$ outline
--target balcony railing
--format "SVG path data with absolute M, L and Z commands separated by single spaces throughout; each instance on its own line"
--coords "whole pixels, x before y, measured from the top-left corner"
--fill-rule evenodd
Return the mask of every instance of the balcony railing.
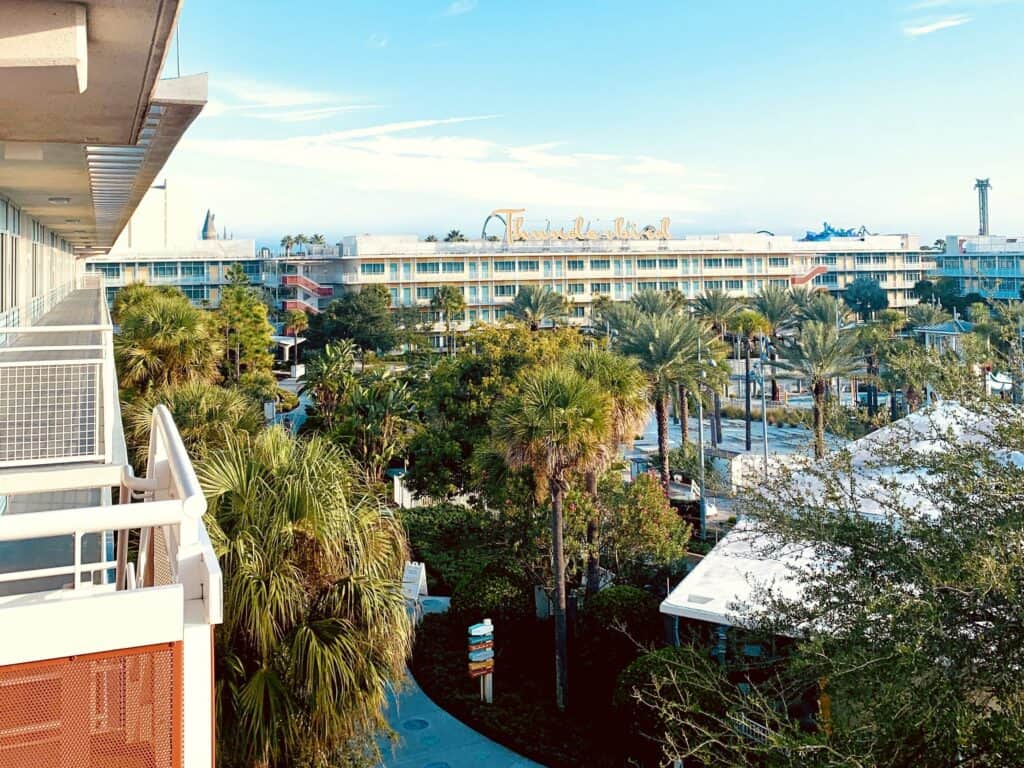
M 292 286 L 301 288 L 311 294 L 321 297 L 328 297 L 333 294 L 333 290 L 329 287 L 321 285 L 315 281 L 303 275 L 293 274 L 281 275 L 281 284 L 287 286 Z
M 283 309 L 287 311 L 292 310 L 298 310 L 314 314 L 319 314 L 320 311 L 318 307 L 301 299 L 285 299 L 283 302 Z

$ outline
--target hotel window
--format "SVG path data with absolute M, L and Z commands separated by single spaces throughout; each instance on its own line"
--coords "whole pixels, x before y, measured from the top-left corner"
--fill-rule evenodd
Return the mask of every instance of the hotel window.
M 611 282 L 592 282 L 590 285 L 590 292 L 596 294 L 604 294 L 606 295 L 611 293 Z
M 494 261 L 494 273 L 505 272 L 514 272 L 516 267 L 515 261 Z
M 659 284 L 655 281 L 637 281 L 637 291 L 650 290 L 657 290 Z
M 420 262 L 416 264 L 416 272 L 419 274 L 438 274 L 440 271 L 440 264 L 437 262 Z
M 481 262 L 480 268 L 481 270 L 481 278 L 487 278 L 489 273 L 489 264 L 486 262 Z
M 482 310 L 481 313 L 481 319 L 484 321 L 489 321 L 490 319 L 490 310 Z
M 515 284 L 502 284 L 494 286 L 494 295 L 497 297 L 511 297 L 515 296 L 517 292 Z
M 916 264 L 920 263 L 920 256 L 917 254 L 905 254 L 905 263 L 910 264 Z
M 360 273 L 366 275 L 383 275 L 385 271 L 385 263 L 365 263 L 360 265 Z
M 390 279 L 393 281 L 397 281 L 399 272 L 399 264 L 396 262 L 391 262 L 389 266 Z
M 871 263 L 871 255 L 857 255 L 854 262 L 858 265 L 865 265 Z
M 477 262 L 469 262 L 469 268 L 468 270 L 470 278 L 476 278 L 478 270 Z
M 543 272 L 545 277 L 552 277 L 552 261 L 545 261 L 544 263 Z
M 242 262 L 243 270 L 249 279 L 259 279 L 261 274 L 261 264 L 257 261 L 247 261 Z
M 572 295 L 583 294 L 585 289 L 585 283 L 568 283 L 568 294 Z
M 678 259 L 659 259 L 658 264 L 660 268 L 665 269 L 678 269 Z
M 729 268 L 742 268 L 743 264 L 742 258 L 729 257 L 724 259 L 724 267 Z
M 703 265 L 705 269 L 714 268 L 722 268 L 722 258 L 705 258 L 703 261 Z
M 574 306 L 572 309 L 572 317 L 577 318 L 581 318 L 585 317 L 585 306 Z
M 482 303 L 487 303 L 490 299 L 490 291 L 489 286 L 481 286 L 481 299 Z
M 477 317 L 477 310 L 468 310 L 468 319 L 471 323 L 476 321 Z
M 90 266 L 103 275 L 108 278 L 119 278 L 121 275 L 121 265 L 117 264 L 96 264 Z
M 616 299 L 621 299 L 623 294 L 623 287 L 621 282 L 616 282 L 614 285 L 614 294 Z
M 412 304 L 411 292 L 411 288 L 402 288 L 402 302 L 404 306 L 408 306 Z
M 883 265 L 888 263 L 888 254 L 874 254 L 871 261 L 875 264 Z
M 559 277 L 563 276 L 564 266 L 564 262 L 560 260 L 555 262 L 555 275 Z
M 625 259 L 625 275 L 633 275 L 633 259 Z
M 769 267 L 789 267 L 789 257 L 769 257 Z
M 472 301 L 476 301 L 478 298 L 478 290 L 477 286 L 469 286 L 469 299 Z
M 437 290 L 437 287 L 416 287 L 416 298 L 420 300 L 424 299 L 428 300 L 433 298 Z
M 178 277 L 178 264 L 169 262 L 154 262 L 150 268 L 150 276 L 154 279 L 169 279 Z
M 817 285 L 838 285 L 837 273 L 827 273 L 815 277 L 813 282 Z
M 681 259 L 680 262 L 681 271 L 688 274 L 690 266 L 690 259 Z
M 618 259 L 614 261 L 614 273 L 616 276 L 620 276 L 623 274 L 622 269 L 622 259 Z
M 731 279 L 733 280 L 725 280 L 725 289 L 731 291 L 743 290 L 743 284 L 742 280 Z
M 183 277 L 205 277 L 207 273 L 206 265 L 205 262 L 185 262 L 180 265 L 181 275 Z M 118 266 L 118 275 L 121 268 Z
M 412 274 L 412 267 L 411 263 L 405 263 L 402 265 L 403 279 L 407 281 L 411 280 Z
M 609 259 L 592 259 L 590 262 L 590 266 L 591 270 L 607 270 L 611 268 L 611 264 Z
M 390 288 L 389 290 L 391 301 L 391 306 L 397 306 L 399 301 L 399 288 Z
M 837 257 L 834 255 L 820 255 L 816 256 L 814 260 L 816 265 L 826 265 L 833 266 L 837 264 Z
M 538 261 L 530 260 L 524 261 L 522 260 L 518 262 L 518 267 L 519 271 L 528 272 L 534 272 L 539 271 L 540 266 Z
M 769 285 L 777 287 L 789 287 L 789 281 L 785 279 L 769 279 Z
M 194 286 L 182 286 L 181 289 L 189 300 L 193 302 L 201 302 L 207 300 L 206 290 L 206 286 L 200 285 Z
M 494 313 L 496 321 L 504 317 L 508 314 L 509 310 L 504 308 L 496 309 Z
M 677 289 L 677 283 L 674 281 L 661 281 L 658 286 L 661 291 L 669 291 Z
M 638 270 L 644 270 L 653 269 L 657 268 L 658 263 L 657 259 L 637 259 L 637 266 Z
M 569 260 L 567 267 L 569 271 L 579 271 L 584 269 L 585 263 L 583 260 Z
M 707 280 L 704 284 L 705 291 L 716 290 L 722 290 L 723 286 L 723 280 Z
M 463 262 L 443 262 L 442 267 L 442 271 L 447 274 L 464 272 L 464 268 L 465 266 Z

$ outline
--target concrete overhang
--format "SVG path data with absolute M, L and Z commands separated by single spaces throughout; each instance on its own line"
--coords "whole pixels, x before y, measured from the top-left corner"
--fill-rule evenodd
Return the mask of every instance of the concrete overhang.
M 180 0 L 91 0 L 75 3 L 46 0 L 0 0 L 0 193 L 73 244 L 81 256 L 107 252 L 184 133 L 206 103 L 207 79 L 205 74 L 158 81 L 180 7 Z

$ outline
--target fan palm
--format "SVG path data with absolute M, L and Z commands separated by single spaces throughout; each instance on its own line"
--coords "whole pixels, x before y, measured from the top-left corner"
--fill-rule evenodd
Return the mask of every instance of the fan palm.
M 284 256 L 290 256 L 291 250 L 295 245 L 295 238 L 291 235 L 286 235 L 280 240 L 280 245 L 284 252 Z
M 854 335 L 839 333 L 832 324 L 813 321 L 804 322 L 800 335 L 792 346 L 783 350 L 778 366 L 810 381 L 813 399 L 814 446 L 816 458 L 823 458 L 825 454 L 824 429 L 825 398 L 827 382 L 834 378 L 851 376 L 859 370 L 859 359 L 857 348 L 857 340 Z
M 223 573 L 224 621 L 215 636 L 217 731 L 221 743 L 218 752 L 232 765 L 274 768 L 297 765 L 325 766 L 342 764 L 351 750 L 374 750 L 376 732 L 387 727 L 382 713 L 389 689 L 401 679 L 410 646 L 411 629 L 400 587 L 408 548 L 401 523 L 357 482 L 358 472 L 347 456 L 322 438 L 299 441 L 278 427 L 254 436 L 238 435 L 199 463 L 198 474 L 209 504 L 205 522 Z
M 153 409 L 160 404 L 165 405 L 173 417 L 189 455 L 198 460 L 210 450 L 225 446 L 233 433 L 240 432 L 254 433 L 262 423 L 262 418 L 254 402 L 241 391 L 201 381 L 191 381 L 146 392 L 124 406 L 124 428 L 126 440 L 140 469 L 148 452 Z
M 907 314 L 908 320 L 908 324 L 915 329 L 923 326 L 939 324 L 947 320 L 951 319 L 951 315 L 944 310 L 939 306 L 927 303 L 919 303 L 909 309 Z
M 538 330 L 541 324 L 547 320 L 556 321 L 566 315 L 568 310 L 568 303 L 564 296 L 555 292 L 548 286 L 539 286 L 527 285 L 520 288 L 510 308 L 511 314 L 515 317 L 528 323 L 532 330 Z
M 351 340 L 343 339 L 326 345 L 324 349 L 307 364 L 299 391 L 303 394 L 308 393 L 312 395 L 325 426 L 330 427 L 336 415 L 338 406 L 354 386 L 354 369 L 356 357 L 356 348 Z
M 634 359 L 621 356 L 606 349 L 593 348 L 576 353 L 571 359 L 572 365 L 581 376 L 595 383 L 610 399 L 610 425 L 601 470 L 617 458 L 620 443 L 632 444 L 634 436 L 642 429 L 649 413 L 649 399 L 647 378 Z M 598 479 L 598 467 L 586 472 L 586 487 L 594 506 L 594 516 L 588 520 L 586 533 L 588 549 L 586 580 L 586 591 L 588 595 L 596 593 L 599 587 L 600 541 L 597 483 Z
M 601 392 L 597 384 L 564 367 L 552 366 L 521 375 L 517 394 L 503 403 L 492 422 L 495 447 L 511 469 L 531 469 L 539 497 L 550 493 L 553 556 L 555 636 L 556 701 L 559 708 L 564 710 L 568 699 L 566 602 L 563 505 L 571 474 L 598 468 L 604 458 L 611 416 L 609 398 Z
M 622 352 L 637 359 L 641 369 L 647 375 L 650 387 L 650 395 L 654 402 L 657 425 L 661 482 L 668 492 L 670 477 L 668 450 L 668 406 L 677 381 L 693 379 L 698 357 L 698 344 L 701 334 L 700 325 L 678 315 L 644 315 L 636 312 L 633 324 L 622 329 L 618 338 Z
M 721 339 L 728 329 L 730 322 L 742 307 L 741 302 L 721 289 L 710 289 L 700 294 L 692 304 L 694 315 L 708 324 Z
M 455 354 L 455 341 L 452 329 L 452 319 L 457 319 L 465 307 L 465 299 L 461 289 L 451 285 L 443 285 L 438 287 L 431 299 L 431 307 L 441 313 L 445 325 L 446 337 L 446 344 L 451 355 Z
M 303 252 L 304 250 L 303 246 L 307 245 L 310 241 L 306 235 L 302 234 L 295 235 L 294 242 L 298 248 L 299 252 Z
M 326 246 L 327 242 L 325 236 L 322 234 L 316 233 L 311 236 L 309 240 L 310 244 L 320 246 Z
M 208 314 L 192 306 L 183 295 L 156 293 L 147 299 L 121 311 L 120 332 L 114 338 L 114 347 L 121 384 L 143 392 L 153 388 L 194 380 L 214 381 L 223 350 L 219 335 L 213 332 Z
M 802 293 L 807 289 L 795 289 L 789 290 L 780 286 L 769 285 L 758 291 L 753 300 L 753 308 L 764 317 L 766 325 L 765 333 L 771 341 L 777 341 L 782 332 L 794 328 L 797 323 L 799 307 L 810 300 L 810 292 L 806 296 Z M 774 403 L 781 399 L 774 365 L 771 366 L 771 398 Z M 770 347 L 769 357 L 773 360 L 777 357 L 774 350 Z M 799 302 L 794 295 L 794 291 L 800 291 Z

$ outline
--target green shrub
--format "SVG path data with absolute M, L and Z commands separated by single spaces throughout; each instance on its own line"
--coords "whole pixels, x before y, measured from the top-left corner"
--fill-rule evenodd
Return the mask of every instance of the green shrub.
M 481 509 L 445 503 L 402 511 L 402 519 L 406 527 L 414 559 L 426 563 L 430 590 L 442 594 L 452 594 L 456 586 L 468 575 L 476 575 L 502 560 L 502 553 L 494 535 L 495 521 L 491 514 Z
M 454 587 L 449 611 L 455 616 L 468 623 L 476 622 L 486 618 L 505 623 L 522 619 L 531 613 L 532 607 L 529 586 L 507 574 L 499 572 L 490 572 L 485 569 L 477 573 L 466 574 Z
M 662 624 L 656 599 L 643 590 L 629 586 L 612 586 L 587 599 L 576 630 L 576 642 L 579 652 L 580 663 L 593 693 L 609 701 L 617 675 L 639 655 L 643 652 L 643 648 L 657 642 L 662 635 Z
M 637 700 L 636 695 L 637 691 L 650 691 L 656 689 L 660 683 L 670 679 L 673 673 L 684 667 L 692 652 L 689 648 L 675 647 L 665 647 L 643 655 L 636 659 L 623 670 L 616 681 L 613 704 L 622 722 L 623 732 L 630 735 L 635 742 L 629 752 L 644 765 L 657 765 L 661 755 L 661 749 L 657 741 L 658 736 L 665 731 L 666 726 L 656 711 Z

